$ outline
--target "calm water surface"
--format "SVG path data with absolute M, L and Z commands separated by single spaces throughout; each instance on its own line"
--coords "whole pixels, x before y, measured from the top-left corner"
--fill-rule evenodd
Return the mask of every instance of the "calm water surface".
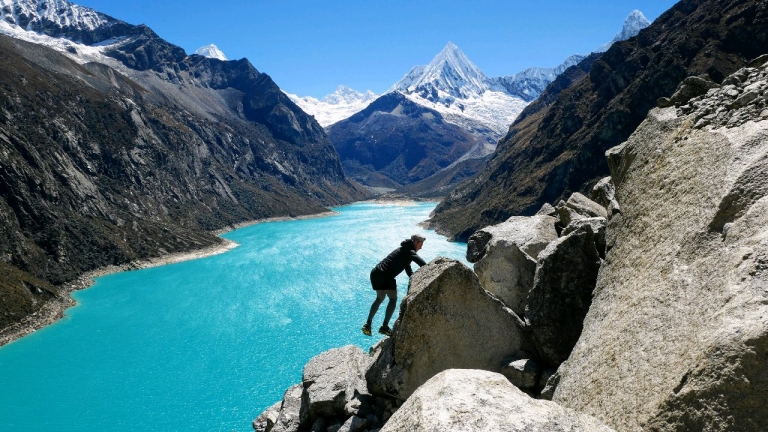
M 361 203 L 336 209 L 340 214 L 327 218 L 258 224 L 223 235 L 242 245 L 224 254 L 165 266 L 100 277 L 92 288 L 74 293 L 79 305 L 66 311 L 65 319 L 0 349 L 0 431 L 170 431 L 177 430 L 214 431 L 252 431 L 251 421 L 264 409 L 280 399 L 285 388 L 300 381 L 302 366 L 312 357 L 327 349 L 354 343 L 366 350 L 380 338 L 363 336 L 359 331 L 374 295 L 367 280 L 370 269 L 405 238 L 416 232 L 428 237 L 420 254 L 427 262 L 439 255 L 464 260 L 466 244 L 446 242 L 444 238 L 417 226 L 436 205 L 428 203 L 406 206 Z M 405 272 L 397 279 L 401 300 L 408 289 Z M 377 328 L 383 318 L 385 303 L 373 323 Z

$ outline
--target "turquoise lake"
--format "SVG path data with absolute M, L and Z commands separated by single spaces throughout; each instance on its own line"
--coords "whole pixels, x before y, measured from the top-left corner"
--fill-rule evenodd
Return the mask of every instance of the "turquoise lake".
M 330 348 L 353 344 L 366 350 L 381 337 L 365 337 L 360 331 L 374 296 L 367 278 L 372 267 L 412 234 L 418 233 L 428 238 L 419 254 L 427 261 L 441 255 L 465 261 L 466 244 L 447 242 L 443 237 L 417 226 L 435 207 L 434 202 L 409 205 L 360 203 L 335 209 L 338 215 L 315 219 L 262 223 L 222 235 L 241 245 L 223 254 L 164 266 L 114 274 L 99 278 L 91 288 L 73 294 L 79 305 L 67 310 L 64 319 L 0 349 L 0 431 L 252 431 L 251 421 L 265 408 L 280 400 L 287 386 L 300 382 L 303 365 L 314 356 Z M 399 301 L 407 292 L 408 278 L 403 272 L 398 279 Z M 374 330 L 382 323 L 386 300 L 374 321 Z

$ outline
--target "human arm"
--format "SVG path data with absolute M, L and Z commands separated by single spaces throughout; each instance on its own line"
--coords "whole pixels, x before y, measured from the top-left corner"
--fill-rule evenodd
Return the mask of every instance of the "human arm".
M 426 265 L 426 263 L 415 251 L 411 251 L 411 261 L 415 262 L 421 267 L 425 265 Z

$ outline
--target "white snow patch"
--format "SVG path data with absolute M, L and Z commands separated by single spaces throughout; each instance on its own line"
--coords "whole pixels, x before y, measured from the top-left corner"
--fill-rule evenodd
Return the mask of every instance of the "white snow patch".
M 311 96 L 301 97 L 285 92 L 287 96 L 303 110 L 314 117 L 323 128 L 345 119 L 364 109 L 373 101 L 380 96 L 370 91 L 362 93 L 342 85 L 338 87 L 335 92 L 326 96 L 320 100 Z
M 5 21 L 0 21 L 0 33 L 22 40 L 48 47 L 62 53 L 80 64 L 91 62 L 98 62 L 106 64 L 114 64 L 114 60 L 102 53 L 109 48 L 113 48 L 117 44 L 124 42 L 126 38 L 118 38 L 107 40 L 93 46 L 79 43 L 63 38 L 57 38 L 45 35 L 32 31 L 26 30 Z
M 500 138 L 507 132 L 509 126 L 528 104 L 523 100 L 500 91 L 493 91 L 489 90 L 478 96 L 457 100 L 453 103 L 435 102 L 424 98 L 417 94 L 406 94 L 406 97 L 415 103 L 440 112 L 446 121 L 470 130 L 476 128 L 475 121 L 491 130 Z

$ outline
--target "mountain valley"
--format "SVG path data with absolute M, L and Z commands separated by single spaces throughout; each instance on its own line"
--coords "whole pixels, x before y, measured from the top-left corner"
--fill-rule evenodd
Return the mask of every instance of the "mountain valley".
M 0 115 L 0 230 L 8 240 L 0 244 L 3 260 L 3 298 L 14 299 L 1 305 L 0 328 L 14 324 L 41 307 L 57 291 L 50 286 L 60 286 L 88 270 L 214 245 L 222 241 L 210 232 L 261 218 L 317 214 L 333 206 L 364 199 L 369 193 L 345 176 L 338 155 L 320 126 L 285 96 L 268 76 L 259 72 L 246 60 L 222 61 L 197 55 L 187 56 L 182 49 L 159 38 L 150 28 L 128 24 L 69 3 L 41 1 L 34 10 L 23 0 L 3 7 L 2 27 L 41 44 L 0 35 L 0 103 L 3 109 Z

